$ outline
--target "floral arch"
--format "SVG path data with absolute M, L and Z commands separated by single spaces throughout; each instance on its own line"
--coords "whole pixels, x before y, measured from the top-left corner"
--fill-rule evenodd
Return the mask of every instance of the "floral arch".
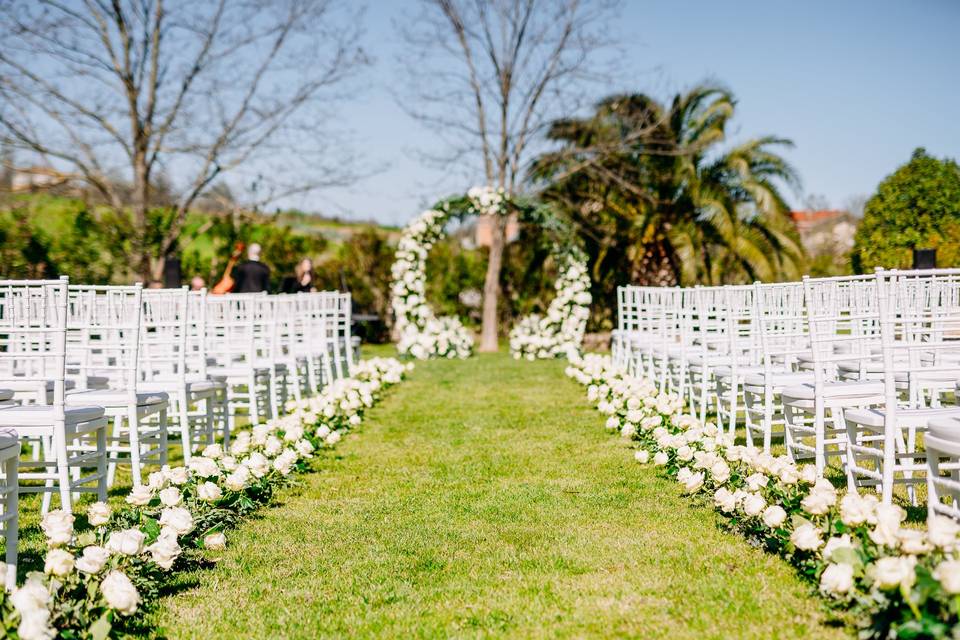
M 579 348 L 583 337 L 590 304 L 590 284 L 585 255 L 545 205 L 538 205 L 524 199 L 507 197 L 503 190 L 490 187 L 473 187 L 465 196 L 446 200 L 416 217 L 404 228 L 391 269 L 391 305 L 395 315 L 399 353 L 419 359 L 468 357 L 473 351 L 473 336 L 457 316 L 435 316 L 426 299 L 426 262 L 429 251 L 444 236 L 447 221 L 467 215 L 505 215 L 516 211 L 521 221 L 541 226 L 553 240 L 552 254 L 559 264 L 560 273 L 555 286 L 557 294 L 544 316 L 532 315 L 522 318 L 510 332 L 510 347 L 514 357 L 531 359 L 559 357 Z

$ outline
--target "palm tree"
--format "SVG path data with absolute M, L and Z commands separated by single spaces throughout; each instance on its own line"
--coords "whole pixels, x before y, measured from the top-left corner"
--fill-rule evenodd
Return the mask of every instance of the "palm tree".
M 725 150 L 719 149 L 736 104 L 731 94 L 720 87 L 704 86 L 676 95 L 668 107 L 643 94 L 610 96 L 599 103 L 591 117 L 553 122 L 547 137 L 562 144 L 559 149 L 541 155 L 532 165 L 530 175 L 547 199 L 558 203 L 582 231 L 593 259 L 594 277 L 603 291 L 625 282 L 666 285 L 799 278 L 806 260 L 780 188 L 799 183 L 795 171 L 776 151 L 792 143 L 779 137 L 760 137 Z

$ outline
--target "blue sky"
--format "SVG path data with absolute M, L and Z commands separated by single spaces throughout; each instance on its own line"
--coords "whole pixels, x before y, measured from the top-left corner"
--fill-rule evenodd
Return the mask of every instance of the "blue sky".
M 722 82 L 737 95 L 738 105 L 730 142 L 765 133 L 791 138 L 797 146 L 786 154 L 802 177 L 804 192 L 790 198 L 800 205 L 807 194 L 823 195 L 832 206 L 843 207 L 851 197 L 872 192 L 879 181 L 908 159 L 913 148 L 923 146 L 933 155 L 960 158 L 960 0 L 804 0 L 798 3 L 776 0 L 707 1 L 625 0 L 620 19 L 612 28 L 623 51 L 616 85 L 596 89 L 596 97 L 619 90 L 636 90 L 663 97 L 707 79 Z M 377 62 L 365 72 L 365 92 L 340 113 L 344 126 L 352 130 L 354 151 L 369 166 L 383 169 L 350 187 L 317 194 L 302 206 L 348 217 L 401 225 L 436 198 L 471 186 L 460 173 L 443 172 L 424 164 L 413 151 L 434 141 L 434 136 L 406 115 L 388 89 L 397 81 L 395 57 L 403 48 L 392 23 L 412 8 L 413 0 L 371 0 L 367 13 L 366 47 Z

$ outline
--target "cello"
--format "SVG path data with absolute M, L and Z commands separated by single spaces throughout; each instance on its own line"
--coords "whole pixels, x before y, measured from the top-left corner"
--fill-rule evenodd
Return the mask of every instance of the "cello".
M 210 292 L 214 295 L 220 295 L 228 293 L 234 288 L 235 282 L 232 276 L 232 271 L 237 261 L 242 254 L 245 245 L 239 241 L 235 246 L 234 251 L 229 259 L 225 268 L 223 276 L 216 284 Z

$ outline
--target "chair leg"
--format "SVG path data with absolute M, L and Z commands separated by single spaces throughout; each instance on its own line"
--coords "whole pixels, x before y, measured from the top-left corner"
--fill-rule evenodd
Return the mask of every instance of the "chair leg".
M 4 464 L 6 491 L 4 503 L 5 512 L 9 517 L 5 524 L 5 548 L 7 569 L 5 587 L 9 591 L 16 587 L 19 529 L 18 524 L 18 473 L 19 455 L 13 455 Z
M 95 435 L 97 451 L 97 493 L 99 501 L 107 501 L 107 476 L 108 472 L 107 463 L 107 436 L 106 432 L 109 423 L 105 420 L 96 431 Z
M 249 412 L 249 417 L 251 426 L 254 426 L 260 423 L 259 404 L 259 394 L 257 388 L 256 374 L 252 373 L 249 377 L 248 384 Z
M 158 420 L 159 420 L 158 427 L 159 449 L 159 459 L 161 467 L 168 464 L 169 444 L 168 414 L 166 409 L 159 411 Z M 185 462 L 189 462 L 189 459 L 185 453 L 184 458 Z
M 189 399 L 186 389 L 180 389 L 178 393 L 177 403 L 178 407 L 178 419 L 180 423 L 180 431 L 184 462 L 189 463 L 193 450 L 193 439 L 189 416 Z
M 113 418 L 113 430 L 109 448 L 107 453 L 108 461 L 107 482 L 108 486 L 113 486 L 115 480 L 118 463 L 118 457 L 122 433 L 122 416 L 118 414 Z
M 136 407 L 130 407 L 127 415 L 129 439 L 129 448 L 131 468 L 132 483 L 133 487 L 138 487 L 142 485 L 142 478 L 141 447 L 139 429 L 139 421 Z
M 55 431 L 53 439 L 56 457 L 57 471 L 61 504 L 61 508 L 65 511 L 72 512 L 71 479 L 69 468 L 69 459 L 67 449 L 63 422 L 55 426 Z

